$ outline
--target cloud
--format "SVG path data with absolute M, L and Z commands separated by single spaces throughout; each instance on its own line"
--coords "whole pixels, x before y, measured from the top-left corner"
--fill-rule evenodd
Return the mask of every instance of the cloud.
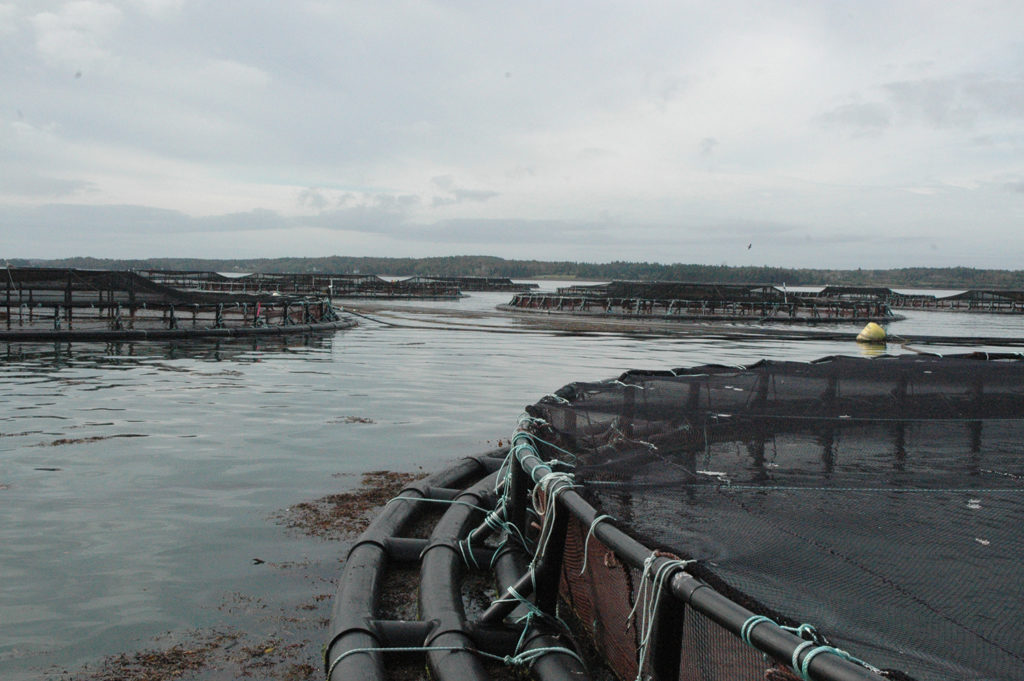
M 574 4 L 335 3 L 317 0 L 252 5 L 244 0 L 53 0 L 0 2 L 0 87 L 10 102 L 0 113 L 0 217 L 18 209 L 31 230 L 6 222 L 38 250 L 52 248 L 56 225 L 105 248 L 238 248 L 303 251 L 370 249 L 382 254 L 448 249 L 552 257 L 736 260 L 735 245 L 753 243 L 750 255 L 778 261 L 867 258 L 890 236 L 940 233 L 944 247 L 968 259 L 1020 231 L 1019 151 L 1024 141 L 1024 61 L 1019 48 L 1024 5 L 996 0 L 982 12 L 951 2 L 923 13 L 913 0 L 840 6 L 727 0 L 716 5 L 658 0 L 641 8 L 606 3 L 582 15 Z M 829 250 L 830 238 L 864 234 L 856 248 Z M 45 205 L 67 200 L 64 212 Z
M 29 19 L 36 32 L 36 45 L 40 54 L 50 63 L 74 66 L 83 66 L 107 59 L 112 56 L 106 44 L 121 23 L 123 14 L 117 7 L 109 3 L 90 0 L 79 0 L 63 4 L 57 12 L 40 12 Z
M 879 102 L 854 102 L 842 105 L 818 115 L 815 120 L 819 124 L 827 128 L 842 128 L 851 129 L 858 133 L 879 133 L 891 126 L 891 114 L 889 109 L 886 105 Z
M 431 184 L 448 194 L 447 196 L 434 196 L 431 205 L 436 208 L 446 206 L 450 206 L 468 202 L 483 202 L 501 195 L 497 192 L 489 190 L 468 189 L 457 186 L 454 176 L 448 174 L 431 177 Z
M 0 194 L 17 195 L 25 197 L 55 199 L 96 192 L 97 188 L 95 184 L 86 180 L 57 178 L 43 175 L 10 173 L 0 171 Z

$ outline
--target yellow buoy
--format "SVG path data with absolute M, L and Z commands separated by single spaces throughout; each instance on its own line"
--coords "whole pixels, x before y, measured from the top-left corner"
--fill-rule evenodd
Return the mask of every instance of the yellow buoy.
M 858 342 L 869 343 L 884 343 L 886 338 L 886 332 L 881 326 L 874 322 L 869 322 L 857 336 L 856 339 Z

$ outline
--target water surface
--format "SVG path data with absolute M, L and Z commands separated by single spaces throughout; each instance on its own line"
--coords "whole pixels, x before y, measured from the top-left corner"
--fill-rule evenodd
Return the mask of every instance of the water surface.
M 456 457 L 488 450 L 510 434 L 524 406 L 571 381 L 607 378 L 631 368 L 669 368 L 708 363 L 749 364 L 763 358 L 806 359 L 863 352 L 852 340 L 859 327 L 850 327 L 850 341 L 734 340 L 697 336 L 658 336 L 540 331 L 493 310 L 510 296 L 479 293 L 459 301 L 418 303 L 410 309 L 364 319 L 359 327 L 309 339 L 235 342 L 104 344 L 0 344 L 0 666 L 0 675 L 10 680 L 37 678 L 49 666 L 73 667 L 146 644 L 160 633 L 219 625 L 231 593 L 300 589 L 264 565 L 304 559 L 334 562 L 339 545 L 293 534 L 272 521 L 271 515 L 294 504 L 353 487 L 366 470 L 433 471 Z M 1000 315 L 913 313 L 890 329 L 893 333 L 1024 337 L 1024 320 Z

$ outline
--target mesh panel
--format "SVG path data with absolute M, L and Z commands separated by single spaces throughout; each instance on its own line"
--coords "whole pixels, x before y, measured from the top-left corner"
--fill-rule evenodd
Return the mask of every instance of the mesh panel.
M 685 619 L 680 670 L 680 681 L 763 681 L 766 677 L 766 669 L 769 665 L 761 654 L 738 639 L 730 632 L 695 610 L 685 606 L 682 615 Z
M 749 368 L 708 367 L 670 372 L 631 372 L 614 381 L 572 384 L 530 410 L 553 425 L 560 442 L 578 454 L 577 480 L 594 503 L 648 543 L 700 561 L 698 571 L 755 611 L 815 625 L 834 643 L 877 666 L 899 669 L 918 679 L 1015 679 L 1024 665 L 1024 649 L 1019 624 L 1024 616 L 1024 466 L 1020 451 L 1024 435 L 1024 361 L 974 358 L 834 359 L 815 363 L 762 363 Z M 595 572 L 594 581 L 612 578 Z
M 583 541 L 589 531 L 574 518 L 569 522 L 564 556 L 561 591 L 577 619 L 590 635 L 597 650 L 607 662 L 610 668 L 622 679 L 636 678 L 638 653 L 637 622 L 629 618 L 633 607 L 634 585 L 639 583 L 640 575 L 617 560 L 612 551 L 591 536 L 586 557 L 586 570 L 583 571 L 584 557 Z

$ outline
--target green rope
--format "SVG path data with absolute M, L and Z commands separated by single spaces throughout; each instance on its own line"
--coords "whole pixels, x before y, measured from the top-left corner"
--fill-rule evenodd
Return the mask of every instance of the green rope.
M 750 637 L 754 628 L 759 624 L 767 622 L 778 625 L 768 617 L 759 615 L 755 615 L 747 619 L 742 626 L 740 630 L 740 638 L 746 645 L 754 647 Z
M 821 654 L 832 654 L 865 668 L 879 675 L 880 670 L 864 661 L 854 657 L 845 651 L 826 644 L 813 625 L 807 624 L 802 624 L 797 627 L 781 626 L 768 617 L 761 615 L 753 615 L 746 620 L 740 629 L 740 637 L 746 645 L 757 648 L 750 638 L 755 627 L 764 623 L 769 623 L 783 630 L 807 639 L 795 647 L 791 659 L 791 665 L 794 671 L 805 681 L 813 681 L 809 672 L 809 666 L 812 659 Z M 801 660 L 801 654 L 810 647 L 810 649 Z

